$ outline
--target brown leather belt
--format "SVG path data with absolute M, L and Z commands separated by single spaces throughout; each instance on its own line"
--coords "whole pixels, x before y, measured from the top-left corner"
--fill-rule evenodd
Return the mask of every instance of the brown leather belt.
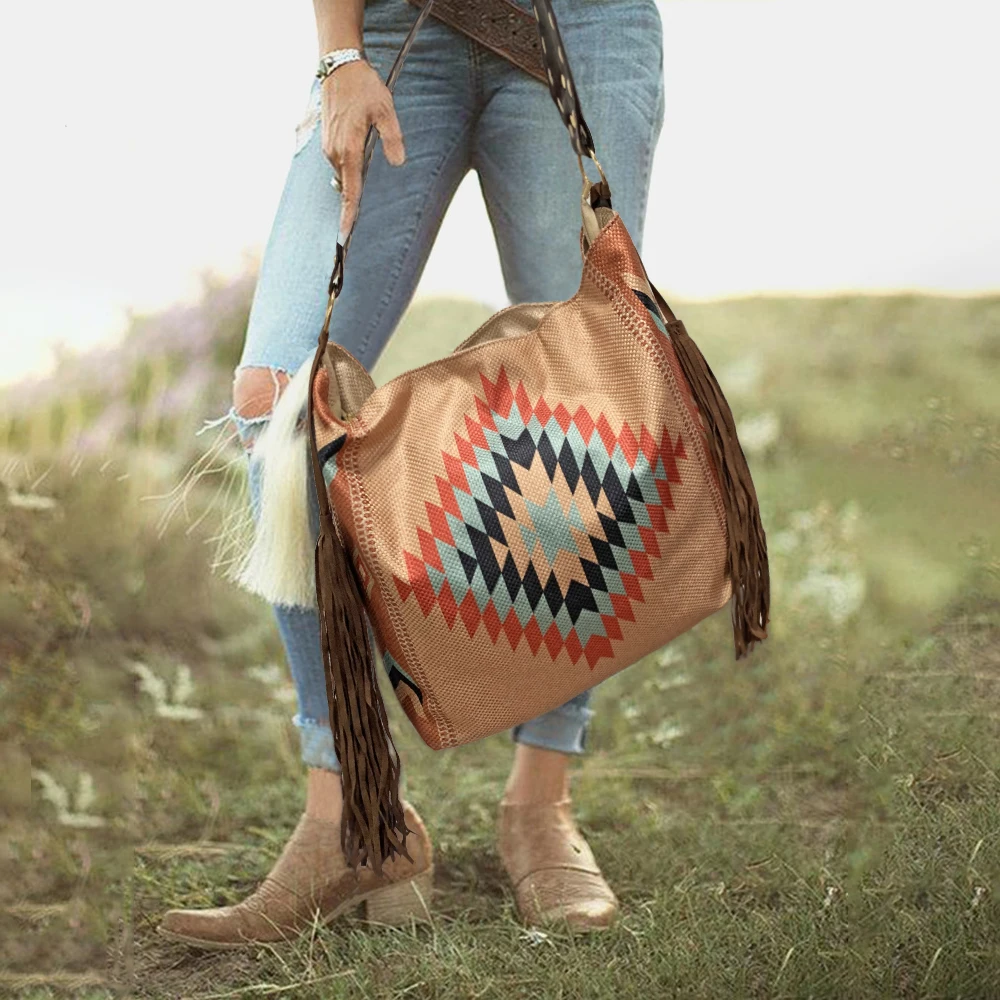
M 538 27 L 534 14 L 507 0 L 434 0 L 429 15 L 449 25 L 505 58 L 542 82 L 549 83 L 541 52 Z M 427 0 L 406 0 L 414 7 L 423 7 Z

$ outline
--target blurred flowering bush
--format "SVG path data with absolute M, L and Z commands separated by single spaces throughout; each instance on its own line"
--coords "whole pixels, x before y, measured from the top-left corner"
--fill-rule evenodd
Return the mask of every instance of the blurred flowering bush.
M 51 376 L 28 379 L 0 391 L 0 450 L 22 454 L 64 452 L 101 455 L 114 445 L 174 448 L 192 444 L 193 431 L 206 419 L 228 410 L 232 371 L 241 351 L 256 275 L 249 271 L 239 278 L 222 284 L 205 278 L 201 299 L 197 303 L 178 305 L 149 316 L 134 315 L 122 343 L 80 354 L 62 353 Z
M 866 593 L 866 584 L 856 540 L 860 512 L 856 502 L 847 503 L 838 511 L 825 501 L 812 509 L 793 511 L 786 527 L 771 534 L 768 543 L 776 598 L 785 609 L 824 614 L 836 625 L 841 625 L 860 609 Z

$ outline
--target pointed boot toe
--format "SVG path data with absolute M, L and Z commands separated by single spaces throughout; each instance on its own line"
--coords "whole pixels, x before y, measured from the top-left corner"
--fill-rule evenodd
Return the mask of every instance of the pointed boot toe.
M 618 911 L 618 901 L 604 878 L 589 846 L 573 820 L 568 798 L 554 803 L 519 805 L 502 802 L 499 807 L 498 826 L 498 849 L 514 889 L 519 914 L 526 924 L 533 927 L 566 923 L 574 930 L 603 930 L 613 923 Z
M 156 931 L 164 938 L 206 949 L 223 949 L 293 939 L 316 921 L 324 924 L 364 902 L 368 919 L 393 925 L 429 919 L 433 876 L 433 849 L 427 832 L 415 809 L 405 803 L 406 824 L 411 831 L 406 843 L 413 862 L 399 856 L 384 862 L 382 875 L 377 877 L 364 865 L 356 873 L 348 866 L 340 848 L 340 826 L 302 814 L 297 825 L 270 872 L 247 898 L 233 905 L 201 909 L 172 909 L 165 912 Z

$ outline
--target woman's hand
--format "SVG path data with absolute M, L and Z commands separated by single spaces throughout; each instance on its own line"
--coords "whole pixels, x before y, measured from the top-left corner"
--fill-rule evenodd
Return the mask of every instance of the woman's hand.
M 397 167 L 405 161 L 405 148 L 391 93 L 374 67 L 362 59 L 340 66 L 323 81 L 322 119 L 322 149 L 340 179 L 342 204 L 339 230 L 345 237 L 355 222 L 361 190 L 361 175 L 365 142 L 370 125 L 374 123 L 378 131 L 387 161 Z

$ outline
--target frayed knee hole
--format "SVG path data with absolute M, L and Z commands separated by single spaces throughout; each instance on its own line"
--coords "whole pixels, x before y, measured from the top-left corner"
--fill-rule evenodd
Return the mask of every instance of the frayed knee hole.
M 284 370 L 253 366 L 239 369 L 235 374 L 233 386 L 233 403 L 235 411 L 239 416 L 250 419 L 266 416 L 270 414 L 290 380 L 289 376 Z

